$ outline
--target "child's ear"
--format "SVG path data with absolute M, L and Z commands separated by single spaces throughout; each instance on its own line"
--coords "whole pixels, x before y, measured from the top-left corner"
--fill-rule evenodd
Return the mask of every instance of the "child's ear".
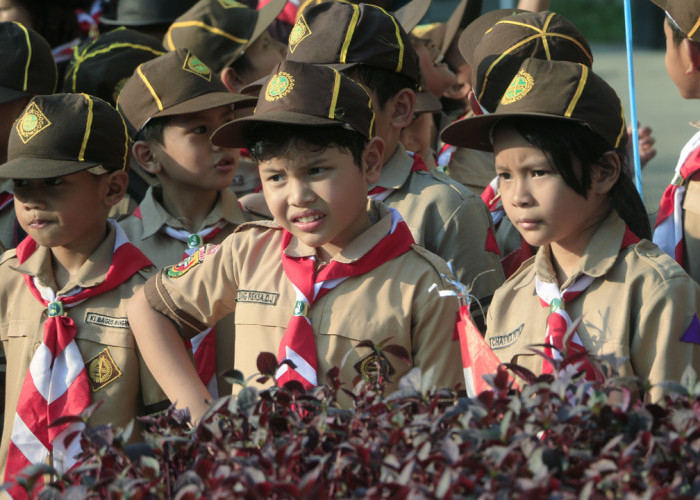
M 416 100 L 416 95 L 411 89 L 405 88 L 397 93 L 391 100 L 393 107 L 391 118 L 391 122 L 392 126 L 398 129 L 402 129 L 408 126 L 412 123 L 414 116 L 414 112 Z
M 367 144 L 362 155 L 363 169 L 368 184 L 374 184 L 379 180 L 381 173 L 383 162 L 385 143 L 380 137 L 373 137 Z
M 613 187 L 618 180 L 621 174 L 622 165 L 620 157 L 617 153 L 612 151 L 605 154 L 595 163 L 591 165 L 591 189 L 594 193 L 603 195 L 608 193 Z
M 111 207 L 116 206 L 123 198 L 126 192 L 128 184 L 128 176 L 127 172 L 123 170 L 119 170 L 105 174 L 106 178 L 106 187 L 107 191 L 105 197 L 105 203 Z
M 146 141 L 137 141 L 133 143 L 132 151 L 133 155 L 139 165 L 147 172 L 153 175 L 157 175 L 162 168 L 154 153 L 152 145 Z
M 236 93 L 243 87 L 243 83 L 240 77 L 234 68 L 230 67 L 226 67 L 220 72 L 219 76 L 221 81 L 230 93 Z
M 682 49 L 685 53 L 688 61 L 688 66 L 686 69 L 686 74 L 691 74 L 691 73 L 700 71 L 700 44 L 699 44 L 687 38 L 682 41 Z

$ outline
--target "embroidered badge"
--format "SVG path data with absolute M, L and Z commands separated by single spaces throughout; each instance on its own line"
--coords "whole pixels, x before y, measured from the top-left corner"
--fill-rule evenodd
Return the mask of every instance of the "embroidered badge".
M 526 96 L 534 86 L 534 81 L 531 75 L 524 70 L 520 70 L 516 76 L 514 77 L 506 91 L 501 101 L 502 104 L 506 105 L 514 103 Z
M 21 118 L 18 119 L 16 129 L 21 140 L 25 144 L 32 139 L 43 130 L 52 125 L 51 121 L 46 117 L 36 104 L 34 101 L 27 108 Z
M 87 370 L 90 383 L 93 393 L 104 388 L 122 375 L 121 371 L 112 357 L 108 349 L 109 348 L 105 348 L 96 356 L 87 361 L 85 365 Z
M 496 350 L 505 348 L 515 343 L 518 339 L 522 333 L 524 327 L 524 323 L 523 323 L 513 331 L 503 336 L 493 337 L 488 339 L 488 343 L 492 350 Z
M 167 268 L 167 275 L 172 278 L 178 278 L 182 276 L 191 269 L 202 263 L 206 254 L 203 246 L 196 252 L 179 263 L 171 267 Z
M 85 318 L 85 323 L 99 325 L 99 326 L 116 328 L 125 329 L 131 329 L 127 317 L 117 318 L 92 312 L 87 312 Z
M 300 16 L 290 34 L 288 42 L 289 49 L 292 54 L 296 48 L 301 41 L 312 34 L 312 33 L 303 15 Z
M 279 293 L 251 290 L 238 290 L 237 293 L 236 302 L 249 303 L 253 303 L 272 306 L 276 305 L 279 297 Z
M 212 73 L 210 68 L 200 60 L 191 53 L 188 52 L 187 56 L 183 65 L 184 70 L 199 76 L 208 81 L 212 81 L 211 80 Z
M 392 376 L 395 372 L 394 368 L 386 357 L 382 355 L 380 356 L 375 352 L 362 359 L 354 365 L 355 370 L 361 375 L 371 380 L 376 380 L 380 372 L 384 376 Z
M 235 8 L 239 8 L 244 7 L 246 6 L 242 4 L 235 0 L 218 0 L 221 6 L 226 9 Z
M 275 75 L 268 83 L 265 94 L 265 99 L 268 101 L 273 101 L 281 99 L 290 93 L 294 86 L 294 79 L 289 73 L 281 72 Z

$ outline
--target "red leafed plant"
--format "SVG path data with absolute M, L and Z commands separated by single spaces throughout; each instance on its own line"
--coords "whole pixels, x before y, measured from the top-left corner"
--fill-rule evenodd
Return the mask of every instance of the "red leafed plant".
M 111 427 L 89 428 L 81 436 L 85 459 L 78 467 L 42 488 L 42 498 L 103 498 L 120 499 L 173 498 L 185 500 L 231 498 L 497 498 L 691 498 L 700 495 L 700 385 L 693 370 L 687 370 L 681 383 L 667 383 L 665 399 L 655 404 L 647 403 L 638 395 L 645 389 L 638 380 L 613 377 L 604 365 L 607 376 L 602 382 L 586 383 L 565 356 L 556 375 L 536 376 L 519 367 L 508 365 L 523 381 L 520 391 L 511 390 L 505 366 L 489 379 L 492 389 L 470 399 L 448 390 L 432 390 L 429 377 L 416 368 L 400 381 L 400 390 L 384 396 L 384 380 L 361 380 L 351 389 L 341 386 L 336 368 L 329 373 L 325 383 L 307 392 L 296 386 L 274 387 L 261 391 L 249 385 L 239 372 L 230 376 L 243 387 L 237 396 L 219 399 L 195 428 L 190 427 L 188 413 L 172 408 L 158 417 L 141 419 L 147 429 L 142 443 L 127 445 L 131 429 L 115 431 Z M 274 355 L 262 353 L 258 361 L 259 378 L 272 379 L 278 365 Z M 354 407 L 341 410 L 336 403 L 339 393 L 349 394 Z

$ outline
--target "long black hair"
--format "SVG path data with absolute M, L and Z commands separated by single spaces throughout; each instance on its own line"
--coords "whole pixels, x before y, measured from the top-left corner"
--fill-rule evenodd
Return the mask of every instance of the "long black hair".
M 544 152 L 553 168 L 560 174 L 568 186 L 585 198 L 591 186 L 590 165 L 601 164 L 601 158 L 607 153 L 612 152 L 620 158 L 621 170 L 619 177 L 609 193 L 611 206 L 625 222 L 631 231 L 641 238 L 651 239 L 651 230 L 645 206 L 634 185 L 624 143 L 616 149 L 591 129 L 580 123 L 572 120 L 556 120 L 548 118 L 528 117 L 505 118 L 497 126 L 508 125 L 514 128 L 526 141 Z M 579 173 L 574 167 L 574 158 L 578 159 L 582 167 Z

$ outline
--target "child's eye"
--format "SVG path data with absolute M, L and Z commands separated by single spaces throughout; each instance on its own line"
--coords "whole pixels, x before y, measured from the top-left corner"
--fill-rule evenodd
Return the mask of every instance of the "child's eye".
M 511 179 L 511 174 L 506 172 L 502 172 L 498 173 L 498 176 L 501 180 L 506 181 Z
M 550 172 L 547 170 L 533 170 L 532 172 L 532 176 L 535 177 L 541 177 L 546 175 Z
M 205 134 L 207 131 L 207 127 L 204 125 L 202 125 L 192 129 L 192 133 L 197 134 Z
M 55 177 L 53 178 L 48 178 L 44 180 L 44 184 L 47 186 L 56 186 L 62 183 L 63 181 L 62 177 Z
M 283 179 L 283 175 L 281 174 L 275 174 L 268 176 L 267 179 L 270 182 L 281 182 Z
M 324 167 L 313 167 L 308 170 L 308 174 L 312 176 L 316 176 L 320 175 L 326 171 L 327 169 Z
M 14 189 L 21 188 L 28 186 L 28 180 L 26 179 L 13 179 L 13 185 Z

